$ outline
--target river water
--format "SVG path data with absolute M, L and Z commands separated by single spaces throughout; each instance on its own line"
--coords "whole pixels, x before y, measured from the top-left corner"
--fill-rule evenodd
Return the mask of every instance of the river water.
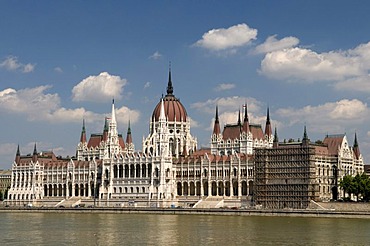
M 101 214 L 93 213 L 89 214 L 67 213 L 10 213 L 2 212 L 0 216 L 0 245 L 138 245 L 274 245 L 370 245 L 370 219 L 316 218 L 278 217 L 230 216 L 193 215 L 163 215 L 141 214 Z

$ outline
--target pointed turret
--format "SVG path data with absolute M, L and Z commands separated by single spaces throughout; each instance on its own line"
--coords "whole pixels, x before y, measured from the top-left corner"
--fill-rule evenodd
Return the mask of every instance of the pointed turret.
M 37 151 L 36 144 L 35 142 L 34 147 L 32 159 L 33 162 L 35 163 L 37 160 Z
M 117 124 L 116 123 L 116 116 L 115 112 L 114 99 L 112 101 L 112 106 L 111 119 L 111 123 Z
M 241 126 L 241 113 L 239 108 L 238 117 L 238 126 Z
M 279 146 L 278 134 L 277 133 L 277 128 L 275 127 L 274 137 L 273 146 L 275 148 Z
M 357 133 L 355 133 L 354 145 L 353 146 L 353 151 L 356 159 L 359 159 L 360 157 L 360 151 L 357 139 Z
M 244 105 L 245 109 L 245 112 L 243 124 L 243 130 L 246 134 L 247 133 L 250 131 L 249 126 L 249 120 L 248 115 L 247 104 Z
M 20 161 L 20 150 L 19 145 L 18 143 L 17 150 L 15 159 L 15 163 L 17 163 L 17 165 Z
M 308 146 L 310 141 L 307 134 L 306 125 L 304 127 L 304 132 L 302 140 L 302 145 L 304 146 Z
M 108 133 L 109 129 L 108 124 L 108 119 L 109 118 L 105 117 L 105 121 L 103 133 L 103 141 L 107 141 L 108 137 Z
M 160 111 L 159 122 L 163 122 L 166 121 L 166 117 L 164 107 L 163 97 L 161 100 Z
M 169 68 L 169 75 L 168 82 L 167 91 L 167 95 L 173 95 L 173 87 L 171 77 L 171 65 Z
M 218 106 L 216 106 L 216 112 L 214 126 L 213 130 L 213 134 L 218 135 L 221 133 L 220 128 L 218 113 Z
M 128 129 L 126 139 L 126 144 L 131 144 L 132 142 L 132 138 L 130 124 L 130 120 L 128 124 Z
M 265 135 L 268 137 L 272 135 L 272 131 L 269 112 L 269 106 L 267 109 L 267 110 L 266 126 L 265 127 Z
M 86 143 L 86 134 L 85 125 L 85 121 L 83 118 L 83 123 L 81 135 L 80 140 L 81 143 Z

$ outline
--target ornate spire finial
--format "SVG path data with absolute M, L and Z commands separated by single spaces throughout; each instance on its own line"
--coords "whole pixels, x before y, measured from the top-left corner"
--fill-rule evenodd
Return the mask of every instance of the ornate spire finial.
M 18 145 L 15 159 L 15 163 L 17 163 L 17 165 L 20 161 L 20 154 L 19 143 Z
M 221 133 L 220 128 L 219 122 L 218 109 L 218 105 L 216 105 L 216 109 L 215 120 L 214 125 L 213 134 L 218 135 Z
M 303 140 L 307 140 L 308 138 L 307 134 L 306 125 L 304 127 L 304 131 Z
M 238 126 L 241 126 L 241 115 L 240 110 L 239 108 L 238 117 Z
M 171 76 L 171 61 L 169 64 L 169 75 L 168 82 L 167 91 L 167 95 L 173 95 L 173 88 Z
M 248 116 L 247 102 L 246 101 L 244 106 L 243 104 L 244 110 L 244 122 L 248 122 L 249 121 Z
M 32 161 L 35 163 L 37 160 L 37 152 L 36 143 L 35 141 L 34 147 L 33 156 L 32 157 Z
M 36 143 L 35 141 L 34 148 L 33 155 L 37 155 L 37 152 Z
M 272 135 L 272 131 L 269 112 L 269 107 L 267 107 L 267 115 L 266 122 L 265 131 L 265 135 L 270 136 Z
M 279 140 L 278 139 L 277 129 L 275 126 L 274 138 L 274 142 L 277 143 L 278 143 Z
M 132 137 L 131 132 L 130 121 L 129 119 L 128 125 L 128 129 L 126 139 L 126 144 L 131 144 L 132 142 Z
M 85 143 L 86 141 L 86 134 L 85 123 L 85 119 L 83 119 L 83 123 L 81 135 L 80 140 L 80 142 Z
M 307 146 L 309 145 L 310 141 L 307 134 L 306 125 L 304 127 L 304 132 L 302 141 L 302 145 Z
M 355 132 L 354 144 L 353 147 L 358 147 L 357 133 Z
M 16 156 L 20 156 L 20 150 L 19 145 L 18 143 L 17 149 Z
M 353 148 L 354 154 L 357 160 L 358 158 L 359 160 L 361 153 L 360 155 L 360 151 L 357 139 L 357 134 L 355 131 L 355 136 Z

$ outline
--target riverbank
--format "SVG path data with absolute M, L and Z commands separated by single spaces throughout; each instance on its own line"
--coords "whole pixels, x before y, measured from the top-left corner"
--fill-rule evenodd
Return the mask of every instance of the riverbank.
M 370 219 L 370 211 L 349 211 L 327 210 L 313 210 L 309 209 L 305 210 L 295 210 L 285 209 L 279 210 L 257 209 L 206 209 L 184 208 L 102 208 L 98 207 L 94 208 L 40 208 L 36 207 L 32 208 L 16 207 L 6 207 L 4 208 L 0 208 L 0 212 L 23 213 L 93 213 L 138 214 L 152 214 L 175 215 L 206 215 L 229 216 L 267 216 L 290 217 L 317 217 L 340 218 L 357 218 Z

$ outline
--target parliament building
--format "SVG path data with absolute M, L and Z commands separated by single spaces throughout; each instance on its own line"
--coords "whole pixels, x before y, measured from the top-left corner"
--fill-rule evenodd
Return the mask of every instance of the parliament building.
M 102 133 L 87 135 L 84 120 L 75 158 L 59 158 L 52 152 L 38 152 L 35 144 L 33 154 L 21 155 L 19 146 L 12 166 L 11 185 L 8 194 L 7 203 L 12 206 L 23 206 L 27 204 L 34 206 L 59 207 L 68 207 L 82 205 L 106 207 L 126 206 L 149 207 L 188 207 L 205 208 L 262 206 L 266 208 L 306 208 L 310 201 L 324 201 L 335 200 L 345 195 L 338 187 L 338 182 L 344 175 L 362 173 L 364 164 L 356 138 L 353 147 L 349 146 L 345 135 L 326 136 L 322 143 L 310 143 L 305 128 L 303 141 L 284 143 L 279 143 L 277 133 L 272 132 L 269 109 L 267 109 L 266 122 L 263 130 L 261 125 L 249 122 L 247 106 L 244 110 L 244 117 L 238 116 L 234 124 L 226 124 L 221 132 L 217 105 L 213 130 L 210 141 L 210 148 L 198 149 L 197 140 L 190 132 L 190 119 L 184 106 L 175 96 L 170 70 L 167 87 L 167 94 L 161 98 L 154 108 L 149 124 L 149 135 L 142 141 L 142 151 L 135 150 L 130 124 L 127 130 L 126 139 L 118 133 L 114 101 L 112 102 L 111 117 L 106 118 Z

